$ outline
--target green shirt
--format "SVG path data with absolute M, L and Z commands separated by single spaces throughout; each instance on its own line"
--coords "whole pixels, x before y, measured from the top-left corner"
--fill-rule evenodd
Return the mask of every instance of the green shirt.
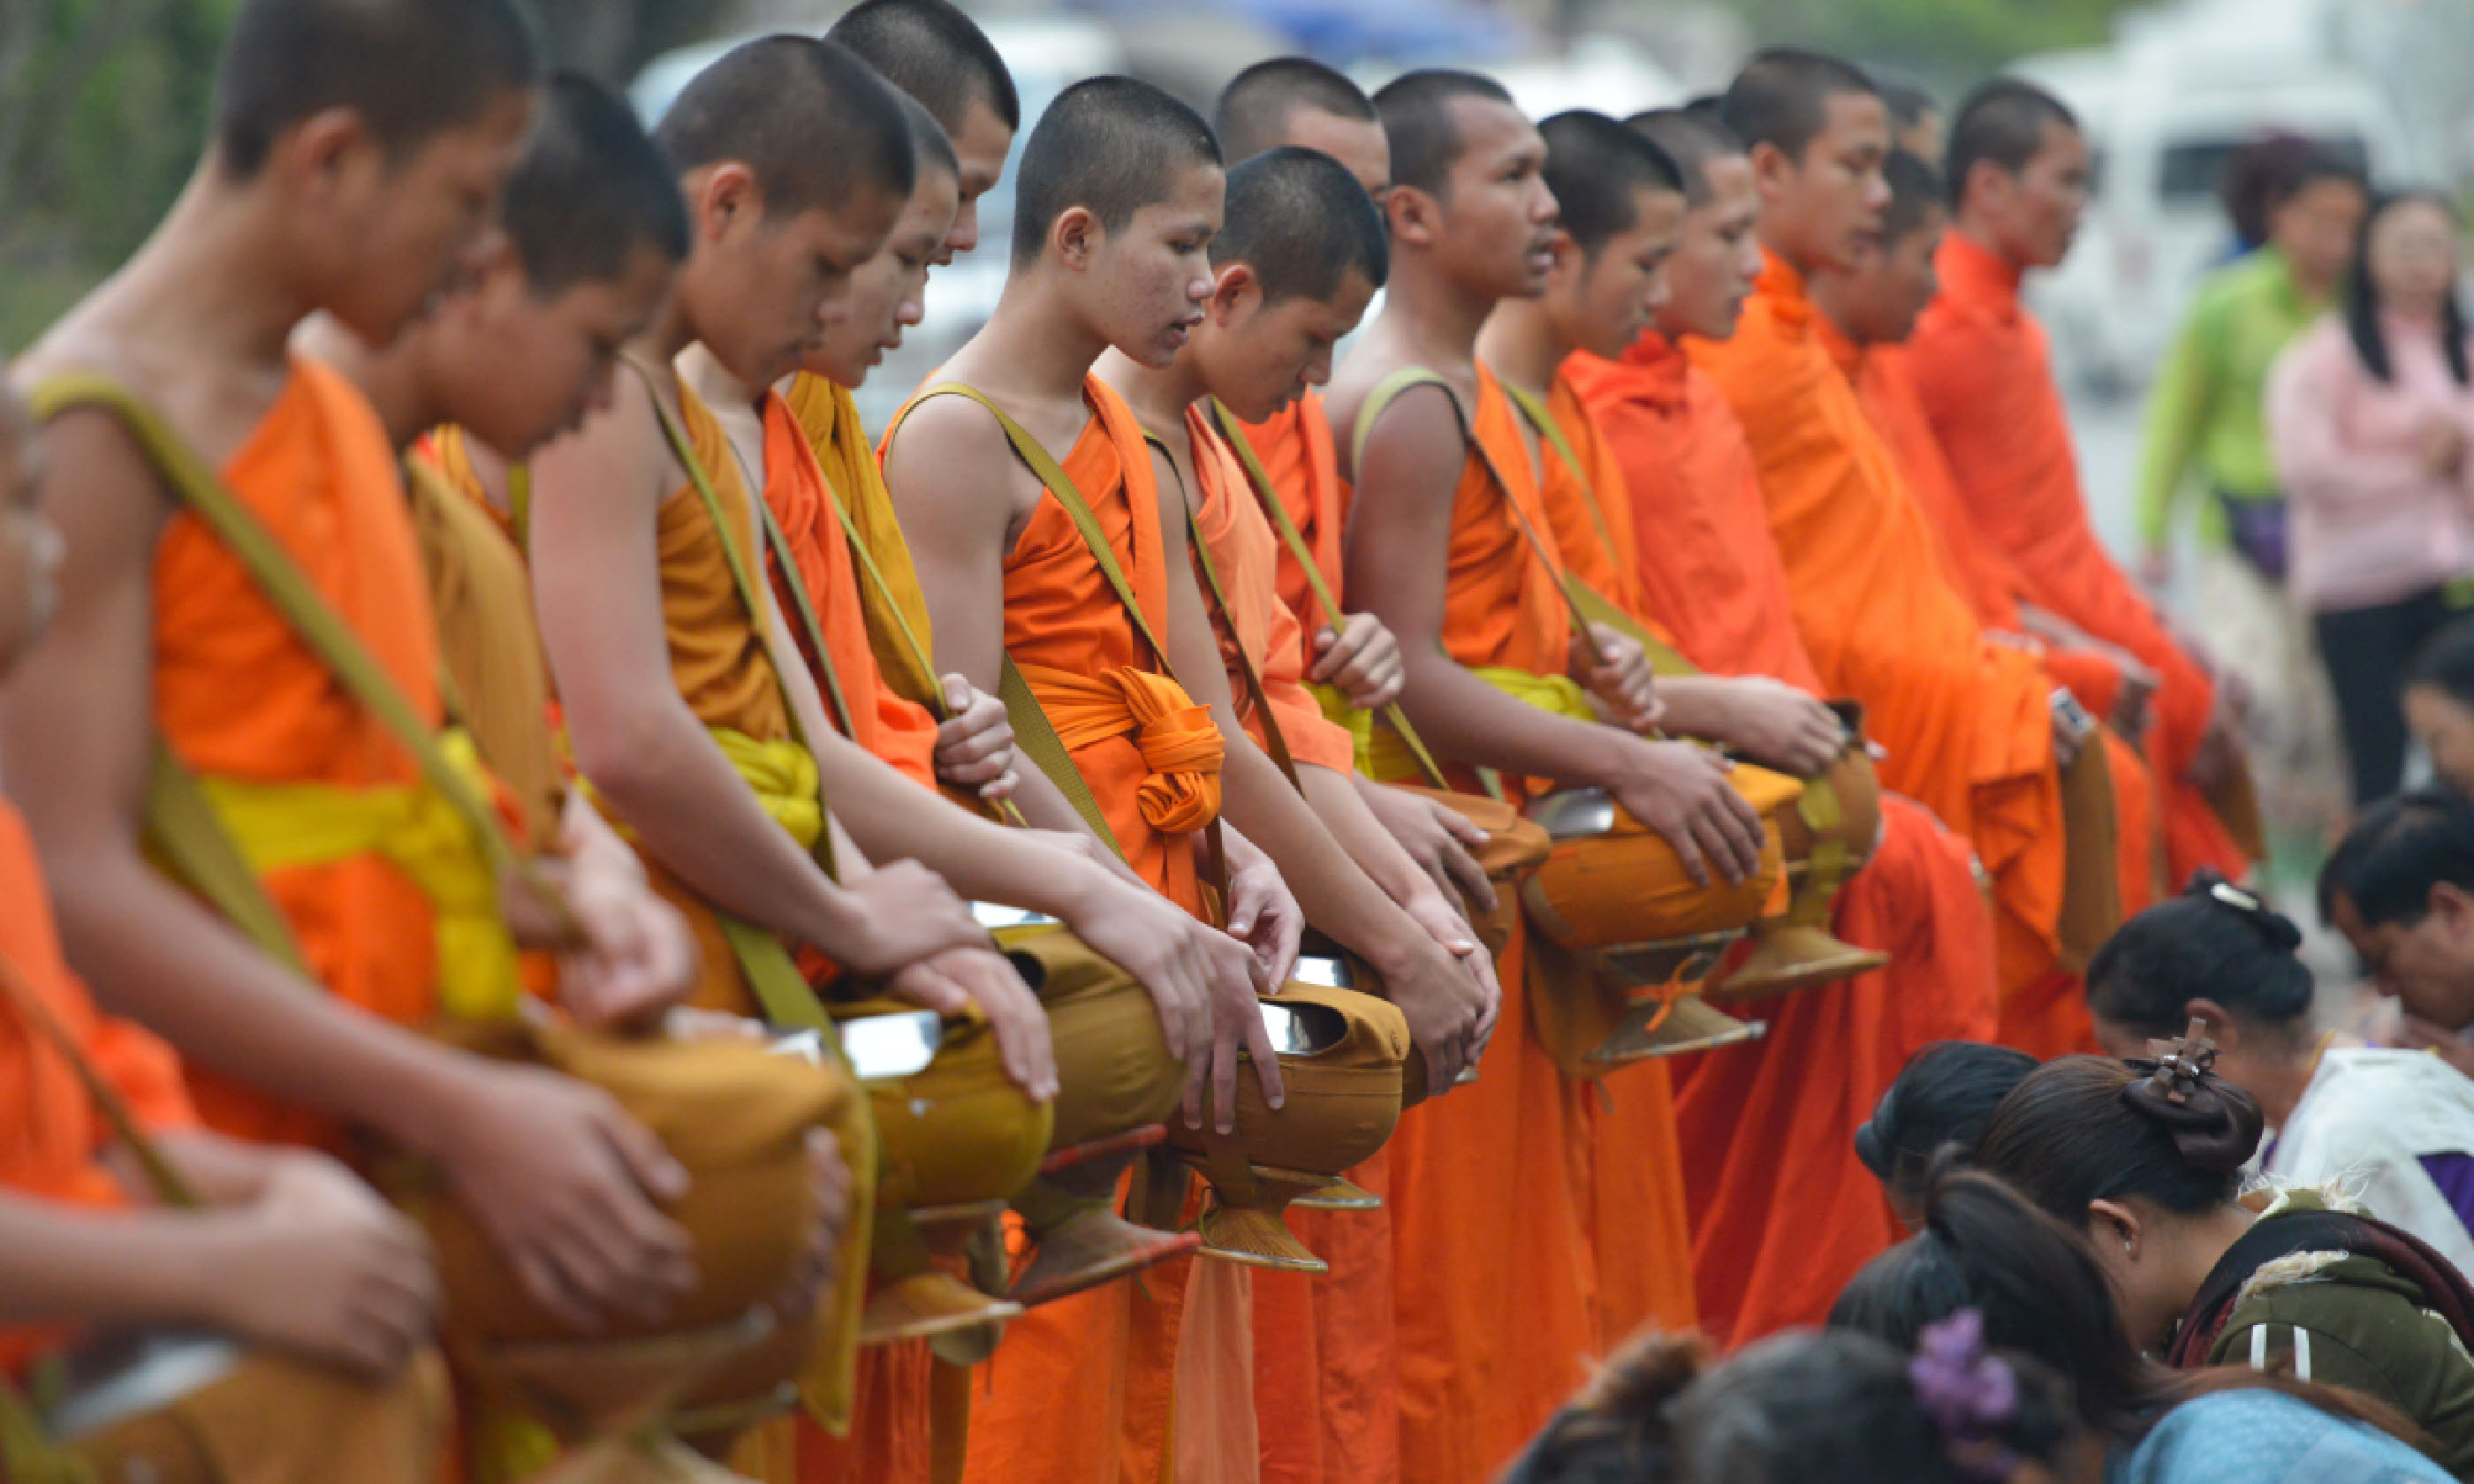
M 2270 246 L 2257 251 L 2206 279 L 2149 395 L 2139 490 L 2139 516 L 2143 539 L 2151 549 L 2166 545 L 2174 512 L 2195 465 L 2201 484 L 2236 497 L 2264 498 L 2281 491 L 2266 423 L 2264 402 L 2269 369 L 2283 348 L 2330 306 L 2326 300 L 2305 299 L 2280 251 Z M 2210 541 L 2223 542 L 2223 519 L 2211 503 L 2201 514 L 2201 531 Z

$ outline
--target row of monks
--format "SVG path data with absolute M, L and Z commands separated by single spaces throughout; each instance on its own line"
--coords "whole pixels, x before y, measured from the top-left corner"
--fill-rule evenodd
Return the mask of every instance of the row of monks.
M 232 1332 L 299 1439 L 338 1385 L 418 1403 L 340 1472 L 333 1437 L 304 1477 L 434 1478 L 418 1435 L 466 1479 L 513 1478 L 590 1453 L 764 1479 L 1466 1481 L 1489 1478 L 1629 1332 L 1698 1326 L 1727 1345 L 1810 1321 L 1897 1231 L 1850 1137 L 1909 1054 L 1938 1038 L 2001 1039 L 2049 1057 L 2088 1041 L 2075 971 L 2113 923 L 2200 865 L 2242 876 L 2257 848 L 2223 697 L 2094 538 L 2024 274 L 2067 251 L 2088 157 L 2068 111 L 2025 84 L 1992 84 L 1953 119 L 1947 174 L 1899 146 L 1874 84 L 1828 57 L 1764 52 L 1716 99 L 1677 110 L 1531 120 L 1482 75 L 1412 71 L 1374 94 L 1302 58 L 1249 68 L 1205 119 L 1145 83 L 1103 77 L 1069 87 L 1030 129 L 988 40 L 947 0 L 864 0 L 832 33 L 744 43 L 691 81 L 648 134 L 615 95 L 542 67 L 506 0 L 245 0 L 226 53 L 205 160 L 150 242 L 16 363 L 6 434 L 0 1097 L 0 1359 L 22 1380 L 83 1347 L 75 1322 Z M 971 251 L 1011 254 L 997 309 L 883 430 L 863 427 L 851 393 L 921 315 L 932 268 Z M 0 1390 L 0 1440 L 99 1456 L 148 1445 Z M 1012 241 L 980 244 L 977 203 L 1014 159 Z

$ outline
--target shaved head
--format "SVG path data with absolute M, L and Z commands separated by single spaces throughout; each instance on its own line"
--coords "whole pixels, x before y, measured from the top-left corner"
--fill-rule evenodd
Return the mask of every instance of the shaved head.
M 1829 99 L 1844 93 L 1879 98 L 1879 90 L 1864 71 L 1843 60 L 1821 54 L 1789 48 L 1777 48 L 1760 52 L 1746 65 L 1727 90 L 1720 110 L 1725 124 L 1750 147 L 1768 143 L 1791 160 L 1801 161 L 1809 144 L 1827 128 Z
M 1928 161 L 1904 150 L 1894 151 L 1884 164 L 1884 178 L 1891 195 L 1881 222 L 1884 248 L 1895 248 L 1904 238 L 1928 225 L 1946 221 L 1944 182 L 1939 172 Z
M 2079 128 L 2075 116 L 2056 96 L 2025 80 L 2002 78 L 1982 84 L 1962 104 L 1951 126 L 1946 163 L 1947 183 L 1953 204 L 1962 203 L 1976 164 L 1989 161 L 2014 177 L 2024 171 L 2045 145 L 2047 125 L 2058 125 L 2074 132 Z
M 746 41 L 691 79 L 661 122 L 654 135 L 680 174 L 730 160 L 748 167 L 770 218 L 836 207 L 870 191 L 907 198 L 915 184 L 914 147 L 897 91 L 854 53 L 837 43 L 788 34 Z
M 1241 261 L 1252 268 L 1268 300 L 1333 298 L 1351 272 L 1362 275 L 1370 287 L 1381 287 L 1388 276 L 1389 250 L 1383 219 L 1352 173 L 1332 157 L 1313 150 L 1282 146 L 1254 156 L 1237 164 L 1228 174 L 1225 224 L 1208 250 L 1214 269 Z
M 211 134 L 222 169 L 238 180 L 255 177 L 279 134 L 317 114 L 339 108 L 356 113 L 388 155 L 400 158 L 440 133 L 478 120 L 499 94 L 532 87 L 541 76 L 532 34 L 508 0 L 248 0 L 240 9 L 220 59 Z
M 827 38 L 849 47 L 893 85 L 922 103 L 949 135 L 963 132 L 973 104 L 985 105 L 1010 132 L 1021 126 L 1021 108 L 1017 90 L 1002 58 L 981 28 L 950 0 L 864 0 L 842 14 L 827 33 Z
M 1106 76 L 1083 80 L 1063 91 L 1043 114 L 1025 142 L 1016 191 L 1011 259 L 1017 267 L 1036 261 L 1057 218 L 1075 205 L 1089 209 L 1106 234 L 1121 230 L 1143 206 L 1168 202 L 1189 170 L 1221 165 L 1222 154 L 1209 127 L 1197 112 L 1156 86 L 1128 77 Z
M 906 91 L 896 93 L 912 141 L 916 173 L 923 177 L 934 174 L 953 176 L 958 173 L 958 159 L 948 132 L 926 106 Z
M 1683 194 L 1686 182 L 1675 161 L 1645 135 L 1607 116 L 1586 110 L 1572 110 L 1551 117 L 1539 127 L 1549 148 L 1545 179 L 1557 201 L 1563 227 L 1590 258 L 1612 238 L 1635 227 L 1641 191 Z
M 1451 105 L 1465 100 L 1517 108 L 1509 91 L 1494 80 L 1476 73 L 1444 69 L 1420 69 L 1404 74 L 1374 93 L 1372 100 L 1390 143 L 1393 181 L 1439 197 L 1445 195 L 1451 171 L 1463 149 L 1463 139 Z
M 646 135 L 626 101 L 588 77 L 562 72 L 551 79 L 526 152 L 509 180 L 502 211 L 503 225 L 535 292 L 547 298 L 578 282 L 618 278 L 640 248 L 649 248 L 671 264 L 684 260 L 690 249 L 690 224 L 674 168 Z
M 1712 197 L 1708 168 L 1712 161 L 1743 156 L 1744 142 L 1714 116 L 1714 109 L 1698 112 L 1679 108 L 1637 112 L 1625 120 L 1626 126 L 1640 133 L 1671 159 L 1682 176 L 1687 202 L 1695 209 L 1708 204 Z
M 1214 127 L 1226 158 L 1235 162 L 1288 142 L 1287 132 L 1293 114 L 1305 109 L 1359 122 L 1380 123 L 1374 105 L 1358 85 L 1344 74 L 1312 59 L 1292 56 L 1270 59 L 1244 69 L 1223 91 L 1215 108 Z

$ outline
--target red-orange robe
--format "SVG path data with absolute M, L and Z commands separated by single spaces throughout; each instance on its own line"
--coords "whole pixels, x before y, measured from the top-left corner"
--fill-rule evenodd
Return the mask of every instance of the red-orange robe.
M 1246 426 L 1249 443 L 1257 453 L 1275 494 L 1314 554 L 1316 567 L 1328 589 L 1338 596 L 1345 588 L 1344 558 L 1348 489 L 1339 473 L 1334 440 L 1320 392 L 1310 390 L 1265 422 Z M 1276 587 L 1283 602 L 1293 610 L 1308 638 L 1339 617 L 1322 613 L 1306 575 L 1282 545 Z
M 1536 1036 L 1527 1010 L 1528 945 L 1517 932 L 1497 964 L 1504 993 L 1500 1029 L 1475 1085 L 1411 1112 L 1391 1142 L 1402 1478 L 1473 1484 L 1499 1472 L 1584 1376 L 1586 1358 L 1601 1348 L 1595 1212 L 1622 1210 L 1622 1200 L 1596 1194 L 1588 1152 L 1589 1089 L 1565 1080 Z M 1451 579 L 1442 642 L 1458 664 L 1562 674 L 1567 662 L 1566 620 L 1556 588 L 1511 515 L 1506 499 L 1521 500 L 1533 520 L 1542 519 L 1530 454 L 1508 398 L 1482 366 L 1474 433 L 1516 489 L 1501 489 L 1474 447 L 1454 492 L 1447 556 Z M 1682 1191 L 1673 1185 L 1648 1190 L 1634 1213 L 1662 1244 L 1661 1263 L 1627 1279 L 1664 1284 L 1667 1323 L 1686 1328 L 1692 1322 Z M 1671 1124 L 1665 1152 L 1643 1154 L 1650 1171 L 1674 1165 Z M 1472 775 L 1456 768 L 1456 786 L 1475 790 Z M 1661 1091 L 1662 1072 L 1638 1084 Z M 1504 780 L 1517 799 L 1520 780 Z
M 849 542 L 807 434 L 782 395 L 768 390 L 763 405 L 764 447 L 764 498 L 798 566 L 827 648 L 830 676 L 848 707 L 848 738 L 928 788 L 936 787 L 934 754 L 937 724 L 925 707 L 897 694 L 885 683 L 872 650 Z M 834 705 L 824 664 L 811 652 L 788 586 L 775 562 L 771 561 L 778 606 L 816 677 L 830 714 Z
M 1162 1477 L 1190 1282 L 1198 1298 L 1228 1299 L 1228 1265 L 1187 1258 L 1154 1267 L 1139 1278 L 1044 1305 L 1008 1324 L 1004 1341 L 975 1377 L 967 1478 L 978 1484 L 1082 1484 L 1114 1477 L 1147 1481 Z M 1062 506 L 1045 491 L 1005 561 L 1005 644 L 1057 727 L 1134 872 L 1188 911 L 1203 915 L 1195 833 L 1156 827 L 1144 813 L 1137 790 L 1153 774 L 1134 737 L 1119 734 L 1075 745 L 1074 715 L 1094 704 L 1048 678 L 1097 678 L 1125 668 L 1158 674 L 1160 667 Z M 1090 507 L 1155 633 L 1167 622 L 1167 567 L 1152 452 L 1132 413 L 1114 390 L 1091 376 L 1083 389 L 1092 416 L 1059 465 Z M 1226 1303 L 1210 1303 L 1207 1338 L 1242 1345 L 1243 1321 L 1225 1333 Z M 1205 709 L 1165 721 L 1165 730 L 1216 730 Z M 1227 1400 L 1215 1395 L 1180 1400 L 1208 1410 Z
M 1330 1273 L 1317 1277 L 1263 1272 L 1254 1276 L 1255 1401 L 1262 1484 L 1375 1484 L 1398 1477 L 1397 1382 L 1393 1354 L 1393 1225 L 1389 1209 L 1370 1211 L 1290 1211 L 1289 1224 L 1307 1247 L 1329 1264 Z M 1192 504 L 1193 535 L 1209 552 L 1228 607 L 1215 613 L 1215 627 L 1240 713 L 1258 743 L 1265 733 L 1242 678 L 1238 647 L 1254 665 L 1283 738 L 1297 763 L 1353 773 L 1353 742 L 1347 730 L 1328 721 L 1301 680 L 1305 665 L 1302 632 L 1274 582 L 1282 548 L 1237 456 L 1198 410 L 1187 417 L 1199 487 Z M 1387 1151 L 1349 1173 L 1356 1183 L 1380 1195 L 1390 1185 Z
M 417 762 L 335 680 L 266 598 L 242 563 L 195 515 L 184 510 L 169 518 L 156 551 L 153 588 L 153 683 L 156 725 L 172 754 L 196 774 L 280 784 L 408 785 L 419 778 Z M 328 367 L 298 359 L 277 400 L 221 469 L 226 487 L 260 520 L 431 728 L 441 724 L 436 632 L 413 529 L 388 436 L 359 392 Z M 335 996 L 400 1025 L 424 1022 L 438 1006 L 434 915 L 429 898 L 392 863 L 374 852 L 262 874 L 267 895 L 287 921 L 310 973 Z M 340 1132 L 326 1117 L 277 1101 L 210 1068 L 191 1068 L 191 1087 L 205 1121 L 230 1135 L 261 1141 L 330 1143 Z
M 2033 657 L 1990 639 L 1942 569 L 1931 530 L 1814 329 L 1817 317 L 1799 275 L 1772 254 L 1733 340 L 1687 347 L 1734 410 L 1755 461 L 1777 551 L 1784 564 L 1796 626 L 1828 686 L 1865 703 L 1868 732 L 1884 746 L 1883 783 L 1923 802 L 1971 840 L 1994 882 L 2004 1029 L 2049 1053 L 2075 1047 L 2044 1044 L 2054 1007 L 2076 999 L 2075 981 L 2057 971 L 2058 921 L 2064 887 L 2066 846 L 2050 710 L 2050 682 Z
M 2052 374 L 2045 330 L 2019 301 L 2020 270 L 1960 231 L 1950 231 L 1935 257 L 1942 291 L 1921 319 L 1904 353 L 1917 392 L 1978 531 L 2012 559 L 2037 603 L 2133 655 L 2160 675 L 2147 749 L 2167 788 L 2166 831 L 2173 881 L 2207 864 L 2239 878 L 2250 864 L 2199 791 L 2183 781 L 2216 709 L 2215 683 L 2167 630 L 2147 598 L 2104 551 L 2090 523 L 2066 412 Z
M 196 1124 L 178 1062 L 168 1047 L 131 1023 L 102 1017 L 61 957 L 42 872 L 22 819 L 13 806 L 0 800 L 0 956 L 82 1050 L 87 1062 L 118 1094 L 142 1130 L 163 1133 Z M 69 1063 L 9 996 L 0 995 L 0 1186 L 18 1194 L 82 1207 L 115 1209 L 128 1205 L 128 1193 L 101 1159 L 113 1134 Z M 69 1326 L 0 1327 L 0 1376 L 11 1373 L 68 1337 Z
M 1705 1329 L 1729 1346 L 1793 1325 L 1819 1324 L 1846 1280 L 1899 1235 L 1873 1178 L 1853 1156 L 1853 1134 L 1913 1049 L 1935 1039 L 1992 1035 L 1995 1012 L 1993 940 L 1966 844 L 1909 800 L 1885 797 L 1883 840 L 1872 860 L 1838 892 L 1832 928 L 1846 942 L 1889 951 L 1890 965 L 1838 985 L 1759 1003 L 1770 1031 L 1761 1045 L 1690 1059 L 1676 1066 L 1678 1122 L 1693 1220 L 1696 1290 Z M 1589 475 L 1646 620 L 1664 628 L 1686 658 L 1710 674 L 1766 674 L 1820 695 L 1819 679 L 1788 618 L 1784 585 L 1738 425 L 1708 380 L 1654 334 L 1621 364 L 1578 354 L 1567 361 L 1550 405 Z

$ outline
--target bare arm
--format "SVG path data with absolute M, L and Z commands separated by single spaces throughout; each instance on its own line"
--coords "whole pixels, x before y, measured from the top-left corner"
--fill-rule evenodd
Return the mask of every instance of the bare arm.
M 530 554 L 543 635 L 564 706 L 577 766 L 656 856 L 696 894 L 723 910 L 818 947 L 858 972 L 888 972 L 935 950 L 983 940 L 966 912 L 929 892 L 914 911 L 871 913 L 835 883 L 769 816 L 676 690 L 671 678 L 661 597 L 656 528 L 669 460 L 648 390 L 636 378 L 621 377 L 613 408 L 577 434 L 551 446 L 534 463 Z M 855 854 L 854 875 L 868 874 Z
M 1648 741 L 1616 728 L 1547 713 L 1505 695 L 1454 661 L 1443 648 L 1450 510 L 1467 447 L 1445 391 L 1419 386 L 1400 395 L 1376 422 L 1365 449 L 1350 515 L 1346 574 L 1351 598 L 1385 620 L 1400 642 L 1405 679 L 1401 704 L 1419 732 L 1443 755 L 1516 774 L 1607 787 L 1630 813 L 1667 840 L 1696 881 L 1706 880 L 1708 860 L 1731 879 L 1740 879 L 1757 868 L 1761 836 L 1758 816 L 1723 779 L 1723 764 L 1689 745 Z
M 1815 697 L 1768 677 L 1666 676 L 1658 682 L 1658 694 L 1664 706 L 1663 724 L 1669 731 L 1728 746 L 1766 765 L 1804 778 L 1816 778 L 1833 762 L 1846 743 L 1846 730 L 1838 715 Z

